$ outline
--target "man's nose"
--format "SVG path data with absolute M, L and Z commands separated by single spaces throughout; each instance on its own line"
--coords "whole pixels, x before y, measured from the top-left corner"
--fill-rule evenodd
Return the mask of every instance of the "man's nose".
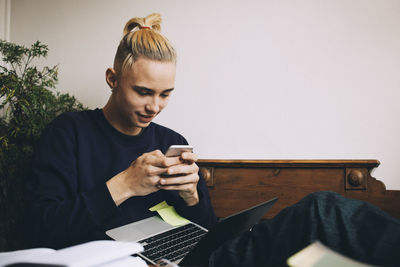
M 145 107 L 147 112 L 152 113 L 150 114 L 155 114 L 159 112 L 160 110 L 160 99 L 159 101 L 158 97 L 153 97 L 147 104 Z

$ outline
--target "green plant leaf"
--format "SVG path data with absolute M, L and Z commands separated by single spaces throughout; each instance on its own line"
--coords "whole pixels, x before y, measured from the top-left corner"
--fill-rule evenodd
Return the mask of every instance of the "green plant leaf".
M 0 210 L 10 209 L 9 206 L 22 205 L 24 179 L 29 177 L 29 164 L 32 159 L 34 145 L 48 123 L 63 112 L 84 110 L 85 108 L 75 97 L 57 92 L 56 87 L 58 80 L 58 66 L 46 67 L 41 68 L 34 64 L 35 60 L 47 56 L 49 50 L 47 46 L 38 41 L 28 47 L 0 40 L 0 52 L 2 60 L 0 64 L 0 185 Z M 9 217 L 9 222 L 15 224 L 18 218 Z

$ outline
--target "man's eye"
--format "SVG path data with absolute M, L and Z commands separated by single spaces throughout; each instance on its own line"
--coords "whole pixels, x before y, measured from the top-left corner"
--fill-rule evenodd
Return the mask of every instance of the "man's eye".
M 168 94 L 161 94 L 161 97 L 166 98 L 170 95 Z
M 142 96 L 146 96 L 151 94 L 150 93 L 146 91 L 138 91 L 138 94 Z

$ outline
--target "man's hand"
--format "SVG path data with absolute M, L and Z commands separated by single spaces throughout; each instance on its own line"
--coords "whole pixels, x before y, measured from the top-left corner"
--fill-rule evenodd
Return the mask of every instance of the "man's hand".
M 199 179 L 198 173 L 199 169 L 195 162 L 196 162 L 198 158 L 196 154 L 189 152 L 185 152 L 179 157 L 172 157 L 167 159 L 175 159 L 181 162 L 178 164 L 168 168 L 166 173 L 170 177 L 162 177 L 158 186 L 158 188 L 166 190 L 178 190 L 180 195 L 185 201 L 187 205 L 192 206 L 197 204 L 199 200 L 197 189 L 197 184 Z
M 197 161 L 197 156 L 192 153 L 183 153 L 181 157 L 165 157 L 161 151 L 157 150 L 152 152 L 146 153 L 136 159 L 127 169 L 113 177 L 106 183 L 113 199 L 117 206 L 132 196 L 144 196 L 162 189 L 169 190 L 179 190 L 181 197 L 185 200 L 188 205 L 194 205 L 198 203 L 197 184 L 199 178 L 197 174 L 198 168 L 194 162 Z M 165 178 L 161 178 L 162 174 L 172 175 L 183 175 L 178 177 Z
M 156 150 L 148 153 L 145 153 L 136 159 L 128 168 L 107 181 L 107 185 L 116 205 L 119 205 L 127 199 L 133 196 L 144 196 L 159 190 L 158 186 L 161 174 L 166 172 L 168 167 L 179 164 L 180 160 L 173 158 L 166 158 L 160 150 Z

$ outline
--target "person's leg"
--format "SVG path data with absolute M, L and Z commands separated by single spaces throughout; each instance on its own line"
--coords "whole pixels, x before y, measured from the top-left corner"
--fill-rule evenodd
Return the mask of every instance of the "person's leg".
M 373 205 L 362 201 L 345 198 L 338 194 L 329 192 L 318 192 L 309 195 L 296 204 L 285 209 L 272 219 L 265 220 L 253 227 L 252 231 L 246 233 L 232 240 L 227 242 L 212 254 L 209 260 L 209 266 L 285 266 L 287 258 L 302 249 L 313 241 L 318 240 L 329 247 L 354 259 L 373 264 L 388 266 L 396 266 L 400 261 L 400 222 Z

